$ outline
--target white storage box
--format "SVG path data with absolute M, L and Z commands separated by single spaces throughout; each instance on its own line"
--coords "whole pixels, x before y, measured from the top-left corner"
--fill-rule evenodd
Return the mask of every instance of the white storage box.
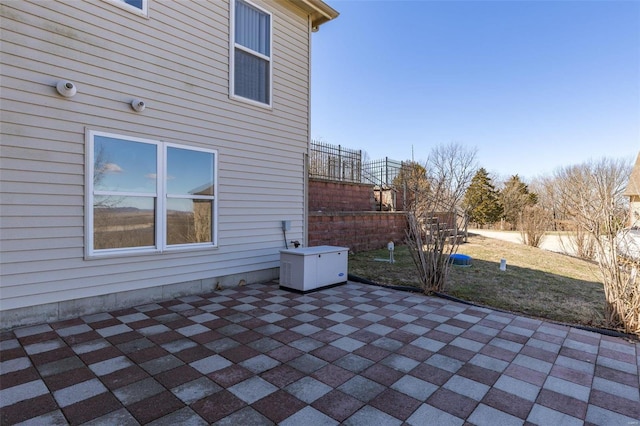
M 348 271 L 348 248 L 332 246 L 317 246 L 304 248 L 283 250 L 280 251 L 280 286 L 299 291 L 305 292 L 328 286 L 346 282 Z

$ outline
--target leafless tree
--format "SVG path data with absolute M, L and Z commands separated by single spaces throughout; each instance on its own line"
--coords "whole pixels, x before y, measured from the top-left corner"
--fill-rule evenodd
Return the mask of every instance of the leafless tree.
M 455 143 L 434 147 L 424 165 L 425 175 L 416 178 L 421 180 L 410 186 L 416 191 L 412 203 L 407 212 L 408 223 L 407 244 L 417 269 L 425 293 L 444 291 L 450 267 L 450 255 L 456 253 L 463 236 L 460 229 L 466 225 L 465 221 L 459 222 L 458 208 L 466 190 L 476 170 L 475 160 L 476 150 L 467 148 Z
M 616 237 L 627 222 L 628 206 L 626 198 L 622 195 L 631 172 L 631 162 L 622 160 L 605 159 L 595 162 L 589 162 L 579 165 L 562 168 L 554 174 L 560 200 L 560 204 L 566 215 L 572 218 L 577 229 L 585 233 L 594 248 L 595 259 L 598 263 L 606 297 L 605 318 L 609 326 L 624 329 L 625 332 L 640 333 L 640 286 L 638 285 L 637 268 L 620 266 Z
M 540 206 L 536 205 L 524 207 L 520 215 L 519 222 L 519 227 L 521 236 L 523 243 L 532 247 L 539 247 L 550 224 L 550 215 L 548 211 Z

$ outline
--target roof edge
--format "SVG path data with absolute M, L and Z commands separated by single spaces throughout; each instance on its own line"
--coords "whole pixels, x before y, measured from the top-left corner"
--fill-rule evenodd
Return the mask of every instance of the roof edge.
M 323 1 L 321 0 L 289 0 L 293 3 L 299 6 L 309 14 L 311 18 L 312 31 L 318 31 L 319 26 L 339 16 L 339 12 L 334 9 Z

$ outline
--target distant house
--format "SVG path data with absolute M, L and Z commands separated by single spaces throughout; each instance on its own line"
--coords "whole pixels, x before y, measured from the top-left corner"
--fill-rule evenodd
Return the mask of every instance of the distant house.
M 628 184 L 625 190 L 624 195 L 629 197 L 630 205 L 629 227 L 640 227 L 640 153 L 639 153 L 631 173 Z
M 269 280 L 278 276 L 279 250 L 284 247 L 282 220 L 292 223 L 287 238 L 304 242 L 307 234 L 305 163 L 309 141 L 310 56 L 311 32 L 339 14 L 321 0 L 211 0 L 189 1 L 143 0 L 4 1 L 1 10 L 2 26 L 1 77 L 2 107 L 0 171 L 0 327 L 54 320 L 211 290 L 217 287 Z

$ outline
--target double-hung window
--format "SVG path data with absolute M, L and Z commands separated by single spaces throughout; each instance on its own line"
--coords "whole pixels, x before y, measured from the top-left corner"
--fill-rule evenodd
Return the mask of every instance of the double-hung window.
M 263 105 L 271 106 L 272 88 L 272 58 L 271 54 L 272 24 L 271 14 L 244 0 L 234 0 L 233 17 L 231 75 L 231 95 Z
M 134 12 L 141 13 L 147 16 L 148 4 L 148 0 L 108 0 L 117 4 L 126 9 Z
M 216 198 L 215 194 L 217 154 L 215 150 L 203 149 L 176 144 L 90 131 L 88 135 L 87 206 L 87 255 L 95 255 L 137 252 L 158 252 L 175 249 L 198 247 L 212 247 L 216 245 Z

